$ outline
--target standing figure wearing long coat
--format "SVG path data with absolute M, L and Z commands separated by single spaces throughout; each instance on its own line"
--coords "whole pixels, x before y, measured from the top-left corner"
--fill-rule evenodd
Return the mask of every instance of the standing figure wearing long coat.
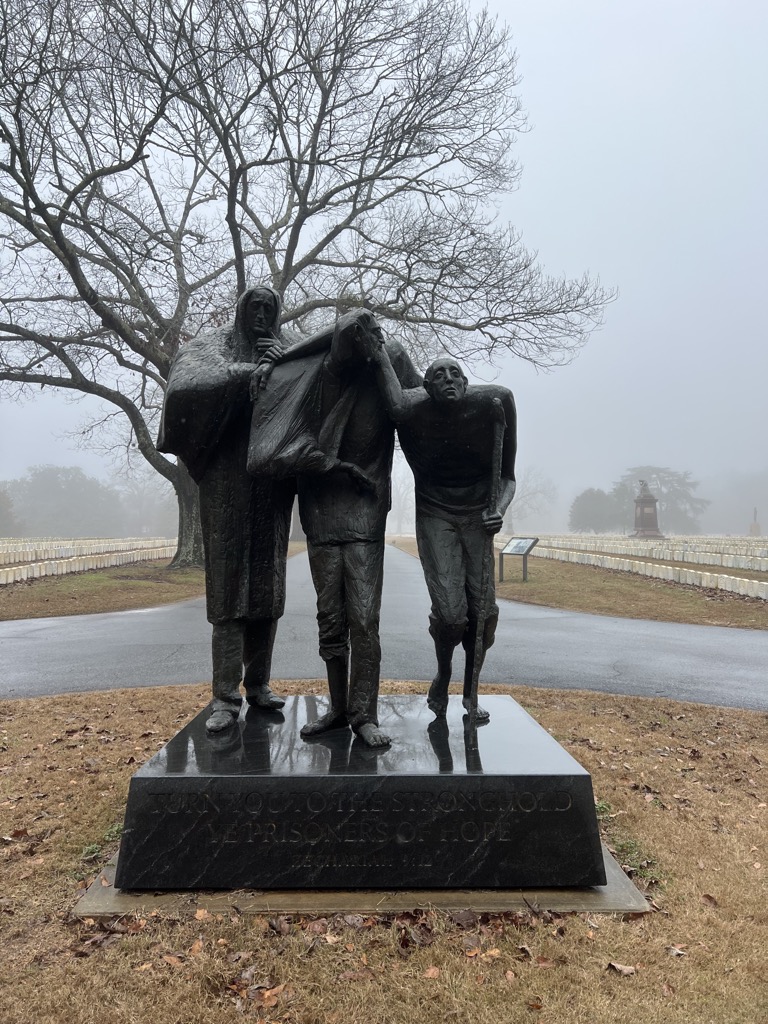
M 278 710 L 285 703 L 269 689 L 272 651 L 278 619 L 283 615 L 285 599 L 285 569 L 292 503 L 295 490 L 294 482 L 249 475 L 246 469 L 251 417 L 250 382 L 255 366 L 265 353 L 279 344 L 280 295 L 269 287 L 257 287 L 245 292 L 238 301 L 234 326 L 195 338 L 177 354 L 170 371 L 157 449 L 179 456 L 199 486 L 201 519 L 205 556 L 207 615 L 212 624 L 213 702 L 206 728 L 215 733 L 235 723 L 241 706 L 240 684 L 242 679 L 247 702 L 269 710 Z

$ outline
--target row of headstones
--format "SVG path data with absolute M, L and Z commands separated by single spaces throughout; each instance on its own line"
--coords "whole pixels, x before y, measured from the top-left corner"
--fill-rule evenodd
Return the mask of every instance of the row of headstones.
M 538 546 L 530 553 L 534 556 L 624 571 L 699 587 L 717 589 L 768 601 L 768 582 L 765 582 L 722 574 L 704 572 L 672 566 L 654 564 L 625 558 L 619 558 L 579 551 Z
M 663 538 L 664 542 L 677 548 L 700 551 L 747 554 L 751 556 L 768 557 L 768 541 L 765 537 L 755 538 L 744 536 L 669 535 Z M 658 545 L 662 540 L 654 538 L 641 538 L 625 534 L 570 534 L 540 535 L 541 542 L 555 542 L 568 546 L 582 545 L 602 548 L 606 542 L 615 543 Z
M 23 541 L 10 539 L 0 541 L 0 565 L 17 566 L 26 563 L 94 555 L 110 552 L 129 551 L 140 549 L 154 549 L 168 546 L 172 541 L 168 538 L 154 538 L 85 539 L 32 539 Z
M 166 541 L 164 545 L 151 548 L 143 548 L 130 551 L 120 551 L 27 563 L 0 570 L 0 586 L 47 576 L 55 576 L 95 569 L 112 567 L 154 559 L 172 558 L 176 550 L 176 545 Z
M 608 538 L 602 541 L 569 537 L 548 537 L 539 539 L 539 546 L 559 548 L 570 550 L 593 551 L 630 556 L 634 555 L 650 558 L 704 565 L 711 565 L 762 572 L 768 572 L 768 555 L 733 553 L 683 546 L 664 544 L 652 541 L 618 541 L 612 538 Z

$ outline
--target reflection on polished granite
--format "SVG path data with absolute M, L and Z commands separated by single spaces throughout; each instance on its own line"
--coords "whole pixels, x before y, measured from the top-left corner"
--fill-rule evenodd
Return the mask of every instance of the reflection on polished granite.
M 484 697 L 483 702 L 491 712 L 491 721 L 476 728 L 476 752 L 470 734 L 468 718 L 458 697 L 451 697 L 447 717 L 437 720 L 421 697 L 385 695 L 379 699 L 380 728 L 394 739 L 391 747 L 380 751 L 370 749 L 348 729 L 335 730 L 310 740 L 300 739 L 300 729 L 305 723 L 316 721 L 328 708 L 328 699 L 312 695 L 289 698 L 283 713 L 268 713 L 255 708 L 243 709 L 235 728 L 212 735 L 205 731 L 206 713 L 202 712 L 137 772 L 142 776 L 224 776 L 241 775 L 316 776 L 330 773 L 396 775 L 433 772 L 461 774 L 481 772 L 498 776 L 528 772 L 533 757 L 546 756 L 550 774 L 584 772 L 577 762 L 512 699 L 502 696 Z
M 390 749 L 372 750 L 345 728 L 304 741 L 299 729 L 325 712 L 325 697 L 290 697 L 282 714 L 244 709 L 234 729 L 211 736 L 206 731 L 204 710 L 137 772 L 132 781 L 116 884 L 121 888 L 328 888 L 501 887 L 604 884 L 604 872 L 589 774 L 509 696 L 483 697 L 491 721 L 472 730 L 459 697 L 451 697 L 446 719 L 435 719 L 421 696 L 382 696 L 379 702 L 380 726 L 393 738 Z

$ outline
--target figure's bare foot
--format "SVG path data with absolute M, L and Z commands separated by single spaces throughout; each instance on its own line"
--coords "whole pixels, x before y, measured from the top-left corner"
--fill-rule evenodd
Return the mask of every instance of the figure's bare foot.
M 316 736 L 334 729 L 346 728 L 349 725 L 347 716 L 345 712 L 337 711 L 332 709 L 314 722 L 305 724 L 300 731 L 301 736 L 305 738 Z
M 486 722 L 490 720 L 490 713 L 479 705 L 476 707 L 476 722 Z M 463 698 L 462 701 L 463 706 L 468 713 L 470 712 L 471 702 L 469 698 Z
M 206 722 L 206 730 L 211 733 L 216 733 L 221 732 L 233 726 L 237 720 L 239 712 L 224 710 L 215 710 Z
M 374 748 L 381 748 L 391 745 L 391 738 L 385 734 L 373 723 L 364 723 L 355 730 L 356 734 L 364 741 L 367 746 Z
M 430 710 L 438 717 L 445 717 L 449 701 L 448 694 L 448 683 L 438 676 L 433 681 L 428 692 L 427 699 L 427 703 Z
M 246 693 L 246 702 L 251 706 L 270 711 L 277 711 L 283 708 L 285 704 L 285 700 L 272 692 L 269 686 L 265 685 Z

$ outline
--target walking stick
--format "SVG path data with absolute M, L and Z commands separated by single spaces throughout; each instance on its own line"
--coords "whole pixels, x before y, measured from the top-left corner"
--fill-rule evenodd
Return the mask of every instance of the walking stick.
M 469 720 L 470 731 L 469 748 L 477 750 L 476 718 L 477 714 L 479 676 L 483 658 L 483 644 L 485 624 L 487 616 L 487 602 L 494 565 L 494 535 L 490 534 L 486 539 L 483 555 L 479 601 L 471 682 Z M 488 508 L 492 510 L 497 509 L 500 487 L 503 446 L 506 423 L 503 406 L 498 397 L 492 400 L 492 415 L 494 428 L 489 503 Z

